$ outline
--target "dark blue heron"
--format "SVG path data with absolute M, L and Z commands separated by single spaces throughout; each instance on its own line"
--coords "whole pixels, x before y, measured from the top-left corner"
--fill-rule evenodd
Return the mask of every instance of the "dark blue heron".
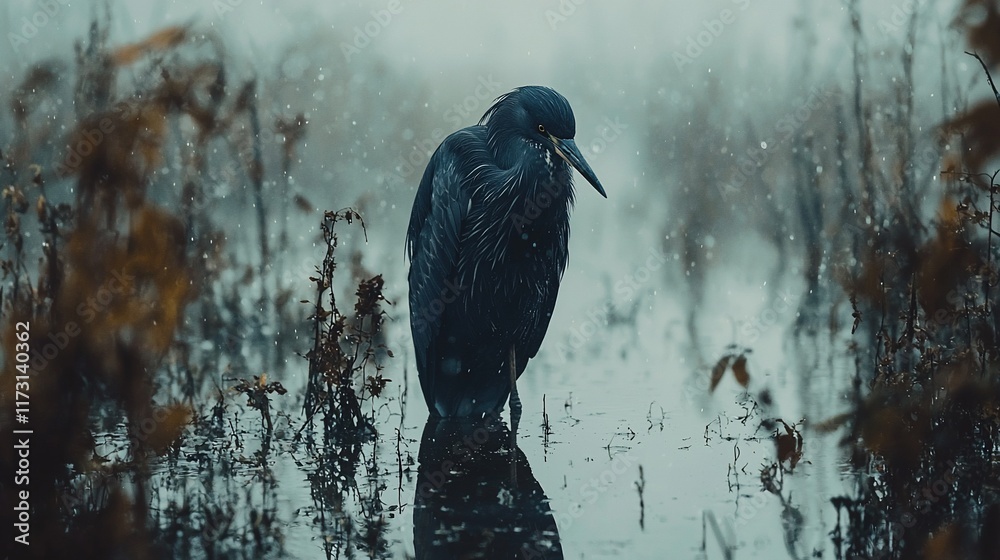
M 529 359 L 536 355 L 549 323 L 568 256 L 569 212 L 573 200 L 572 165 L 606 198 L 603 187 L 574 142 L 575 118 L 565 97 L 548 87 L 524 86 L 499 97 L 477 124 L 449 135 L 432 155 L 417 190 L 408 229 L 410 319 L 421 387 L 431 414 L 444 417 L 481 416 L 499 412 L 510 395 L 512 412 L 519 411 L 515 382 L 523 372 Z

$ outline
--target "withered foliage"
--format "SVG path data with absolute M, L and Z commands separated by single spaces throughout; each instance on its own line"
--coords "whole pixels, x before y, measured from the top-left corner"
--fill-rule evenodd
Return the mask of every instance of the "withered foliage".
M 24 427 L 10 414 L 0 415 L 1 522 L 12 528 L 18 496 L 11 484 L 19 457 L 13 452 L 12 429 L 31 428 L 31 547 L 21 547 L 8 537 L 0 547 L 10 557 L 70 558 L 255 557 L 277 553 L 283 545 L 273 506 L 249 506 L 247 497 L 212 497 L 153 475 L 159 464 L 187 453 L 213 478 L 235 460 L 231 448 L 208 454 L 212 439 L 226 436 L 226 398 L 219 381 L 242 379 L 227 395 L 245 394 L 250 408 L 258 411 L 269 439 L 273 426 L 269 395 L 286 393 L 280 382 L 250 376 L 246 347 L 261 349 L 251 358 L 265 360 L 274 344 L 260 343 L 261 324 L 276 324 L 277 339 L 305 320 L 305 313 L 291 299 L 290 290 L 265 274 L 270 201 L 265 205 L 265 149 L 276 153 L 286 179 L 307 125 L 302 115 L 268 122 L 282 139 L 269 146 L 262 145 L 255 79 L 232 86 L 220 39 L 184 26 L 165 29 L 131 45 L 112 46 L 107 19 L 93 22 L 88 38 L 78 44 L 72 68 L 53 62 L 32 67 L 12 90 L 8 106 L 15 127 L 0 138 L 0 177 L 4 231 L 0 260 L 0 340 L 5 369 L 0 374 L 0 410 L 15 410 L 15 349 L 17 323 L 30 324 L 29 415 Z M 327 391 L 335 392 L 337 409 L 351 403 L 357 421 L 365 395 L 379 393 L 387 381 L 376 372 L 356 383 L 361 395 L 338 388 L 347 381 L 332 364 L 363 372 L 372 352 L 358 342 L 381 331 L 382 278 L 377 276 L 358 287 L 359 303 L 340 340 L 343 356 L 328 356 L 321 378 Z M 210 183 L 245 184 L 256 187 L 255 211 L 261 212 L 260 266 L 235 262 L 226 247 L 227 235 L 213 217 Z M 218 390 L 211 416 L 204 414 L 204 388 L 212 381 Z M 274 485 L 261 476 L 264 503 L 274 503 Z M 253 464 L 267 472 L 267 439 Z M 226 269 L 246 270 L 244 277 L 222 284 Z M 230 437 L 241 448 L 240 432 L 229 421 Z M 312 205 L 299 196 L 296 203 L 301 212 L 312 212 Z M 218 147 L 229 148 L 231 162 L 220 160 Z M 250 286 L 260 289 L 257 300 L 244 297 Z M 112 450 L 97 440 L 126 442 Z M 265 287 L 269 282 L 278 289 L 272 302 Z
M 314 345 L 307 355 L 309 362 L 309 375 L 305 404 L 307 423 L 311 425 L 315 414 L 323 411 L 325 433 L 328 440 L 353 440 L 362 426 L 374 429 L 370 419 L 363 411 L 361 405 L 366 393 L 371 396 L 378 396 L 389 380 L 382 377 L 381 351 L 387 350 L 381 340 L 384 311 L 381 306 L 386 301 L 383 294 L 384 281 L 381 275 L 360 280 L 355 294 L 356 300 L 352 314 L 345 314 L 338 308 L 334 279 L 337 268 L 336 251 L 339 241 L 335 228 L 337 223 L 343 221 L 350 224 L 357 220 L 364 229 L 364 224 L 359 213 L 349 208 L 338 211 L 326 211 L 321 225 L 326 251 L 323 262 L 311 279 L 316 287 L 313 316 Z
M 780 424 L 780 426 L 774 425 L 774 439 L 777 451 L 778 464 L 789 472 L 793 471 L 802 458 L 803 446 L 803 437 L 797 426 L 788 424 L 783 420 L 777 419 L 776 424 Z
M 747 388 L 750 381 L 750 377 L 747 364 L 747 355 L 751 350 L 746 349 L 736 353 L 733 347 L 734 351 L 726 354 L 719 359 L 713 367 L 711 371 L 710 385 L 709 390 L 713 393 L 726 372 L 731 370 L 735 379 L 742 387 Z
M 886 226 L 856 239 L 860 252 L 854 273 L 842 279 L 851 297 L 858 370 L 854 383 L 854 410 L 819 424 L 820 430 L 847 428 L 842 442 L 858 472 L 856 493 L 833 499 L 839 520 L 832 534 L 837 558 L 958 558 L 981 559 L 996 558 L 995 536 L 1000 530 L 1000 492 L 991 482 L 1000 477 L 1000 446 L 1000 314 L 998 292 L 1000 246 L 993 217 L 1000 209 L 996 176 L 983 175 L 984 166 L 1000 155 L 998 100 L 991 98 L 944 123 L 939 130 L 959 155 L 944 156 L 938 169 L 944 188 L 933 224 L 925 225 L 913 206 L 898 205 L 904 214 L 880 214 L 877 206 L 870 222 Z M 1000 61 L 1000 19 L 994 2 L 967 0 L 955 24 L 968 33 L 969 44 L 991 62 Z
M 80 57 L 77 76 L 103 76 L 105 83 L 79 83 L 77 90 L 99 101 L 94 114 L 81 116 L 67 139 L 68 154 L 46 154 L 42 137 L 31 134 L 30 114 L 38 99 L 27 91 L 55 93 L 52 68 L 40 67 L 30 71 L 11 102 L 15 119 L 21 126 L 5 164 L 8 254 L 4 262 L 3 335 L 4 348 L 15 348 L 14 327 L 18 322 L 30 324 L 29 394 L 32 460 L 31 477 L 32 500 L 31 553 L 43 557 L 149 557 L 158 555 L 147 524 L 149 456 L 168 451 L 191 419 L 191 411 L 184 405 L 154 406 L 155 373 L 173 342 L 194 289 L 183 221 L 145 196 L 152 170 L 160 161 L 168 115 L 181 110 L 163 86 L 122 101 L 123 110 L 102 106 L 97 91 L 112 92 L 114 75 L 88 66 L 101 57 Z M 96 414 L 119 414 L 124 425 L 131 426 L 127 458 L 109 463 L 96 452 L 91 419 Z M 96 478 L 95 489 L 104 498 L 67 508 L 64 498 L 72 495 L 71 482 L 79 476 Z M 76 199 L 52 204 L 45 191 L 46 180 L 71 179 Z M 5 411 L 14 409 L 13 381 L 5 377 L 0 404 Z M 17 459 L 6 444 L 0 463 L 4 472 L 13 473 Z M 15 494 L 5 491 L 3 522 L 11 525 Z M 27 247 L 25 229 L 37 222 L 42 243 Z M 14 352 L 5 352 L 5 374 L 16 371 Z M 26 263 L 38 257 L 37 284 L 28 281 L 34 268 Z M 2 418 L 4 438 L 10 437 L 12 417 Z M 112 478 L 116 472 L 132 473 L 127 479 Z M 132 61 L 112 59 L 111 68 Z M 174 30 L 177 42 L 185 36 L 183 30 Z M 93 539 L 94 534 L 109 535 L 104 539 Z M 29 220 L 32 209 L 38 218 Z
M 267 382 L 267 375 L 263 374 L 260 376 L 254 376 L 252 382 L 245 379 L 240 379 L 234 389 L 237 392 L 246 395 L 248 407 L 259 411 L 263 419 L 267 434 L 270 434 L 273 429 L 273 424 L 270 412 L 271 408 L 269 394 L 285 395 L 287 391 L 281 383 L 277 381 Z

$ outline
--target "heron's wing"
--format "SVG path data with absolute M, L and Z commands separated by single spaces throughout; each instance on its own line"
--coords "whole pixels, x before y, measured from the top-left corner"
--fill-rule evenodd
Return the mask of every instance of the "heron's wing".
M 556 294 L 559 290 L 559 284 L 553 283 L 550 289 L 551 293 L 546 294 L 542 304 L 531 311 L 533 316 L 529 319 L 536 324 L 535 329 L 530 329 L 531 334 L 526 341 L 523 358 L 526 363 L 528 358 L 534 358 L 542 344 L 542 339 L 545 338 L 545 332 L 549 327 L 549 322 L 552 318 L 552 311 L 556 305 Z M 518 362 L 521 362 L 522 356 L 518 356 Z M 518 364 L 518 371 L 520 371 L 520 364 Z
M 539 350 L 547 330 L 556 302 L 559 285 L 558 280 L 546 283 L 546 293 L 542 294 L 541 303 L 535 308 L 531 310 L 531 315 L 527 320 L 534 322 L 534 328 L 527 329 L 528 335 L 523 348 L 518 353 L 518 373 L 522 371 L 527 359 L 534 358 Z
M 532 314 L 528 319 L 534 323 L 534 328 L 529 328 L 527 332 L 529 333 L 519 354 L 523 355 L 526 364 L 527 359 L 535 357 L 540 347 L 549 325 L 556 302 L 560 283 L 567 263 L 565 256 L 569 238 L 569 228 L 568 221 L 556 226 L 553 234 L 557 239 L 556 244 L 564 248 L 563 252 L 564 258 L 559 259 L 554 263 L 554 267 L 547 271 L 550 275 L 546 281 L 538 283 L 537 289 L 543 290 L 539 298 L 539 305 L 532 310 Z M 518 372 L 522 371 L 523 367 L 519 356 Z
M 436 339 L 441 327 L 444 306 L 458 295 L 448 292 L 455 289 L 453 282 L 459 257 L 462 227 L 468 212 L 472 191 L 470 178 L 485 154 L 485 137 L 478 127 L 470 127 L 449 136 L 432 156 L 422 178 L 412 210 L 407 236 L 407 248 L 411 263 L 409 273 L 409 295 L 411 326 L 419 371 L 422 376 L 431 376 L 426 385 L 432 387 L 437 363 Z

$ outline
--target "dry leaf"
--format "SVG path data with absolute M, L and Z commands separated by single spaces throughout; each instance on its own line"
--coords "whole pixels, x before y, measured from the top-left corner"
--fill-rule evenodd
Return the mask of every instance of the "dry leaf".
M 795 427 L 789 425 L 779 418 L 778 420 L 784 428 L 785 433 L 777 432 L 776 437 L 777 452 L 779 462 L 783 463 L 787 461 L 789 464 L 789 470 L 793 470 L 801 458 L 802 454 L 803 439 L 801 435 Z
M 733 371 L 736 381 L 745 388 L 748 386 L 750 379 L 746 364 L 746 355 L 740 355 L 735 361 L 732 366 Z
M 822 421 L 814 425 L 813 429 L 820 433 L 830 433 L 840 428 L 845 425 L 847 421 L 853 417 L 853 413 L 843 413 Z
M 155 33 L 142 41 L 120 47 L 112 53 L 112 60 L 118 66 L 131 64 L 150 51 L 168 49 L 180 43 L 186 36 L 187 32 L 185 27 L 174 26 L 166 28 Z
M 301 211 L 307 213 L 314 212 L 315 208 L 306 198 L 298 194 L 294 196 L 293 200 L 297 208 Z
M 727 354 L 721 358 L 713 368 L 712 370 L 711 377 L 710 392 L 714 392 L 714 391 L 729 365 L 733 359 L 733 355 Z

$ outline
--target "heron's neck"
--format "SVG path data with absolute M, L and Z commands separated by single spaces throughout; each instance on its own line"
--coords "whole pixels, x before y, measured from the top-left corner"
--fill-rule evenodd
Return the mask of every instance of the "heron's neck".
M 505 134 L 501 133 L 491 138 L 491 147 L 495 163 L 526 188 L 518 189 L 517 196 L 523 196 L 528 200 L 550 200 L 544 206 L 563 210 L 573 201 L 572 182 L 572 171 L 569 165 L 558 155 L 538 142 L 516 134 Z M 553 213 L 546 212 L 550 217 Z
M 519 135 L 505 133 L 503 132 L 497 132 L 490 135 L 490 146 L 494 160 L 498 167 L 502 169 L 508 170 L 524 164 L 524 160 L 523 156 L 525 144 L 525 139 Z
M 536 156 L 521 162 L 511 171 L 525 177 L 534 177 L 533 181 L 525 181 L 526 188 L 522 192 L 527 204 L 534 203 L 542 210 L 543 219 L 563 219 L 568 208 L 573 203 L 572 169 L 563 159 L 551 150 L 538 146 L 533 145 L 531 150 Z

